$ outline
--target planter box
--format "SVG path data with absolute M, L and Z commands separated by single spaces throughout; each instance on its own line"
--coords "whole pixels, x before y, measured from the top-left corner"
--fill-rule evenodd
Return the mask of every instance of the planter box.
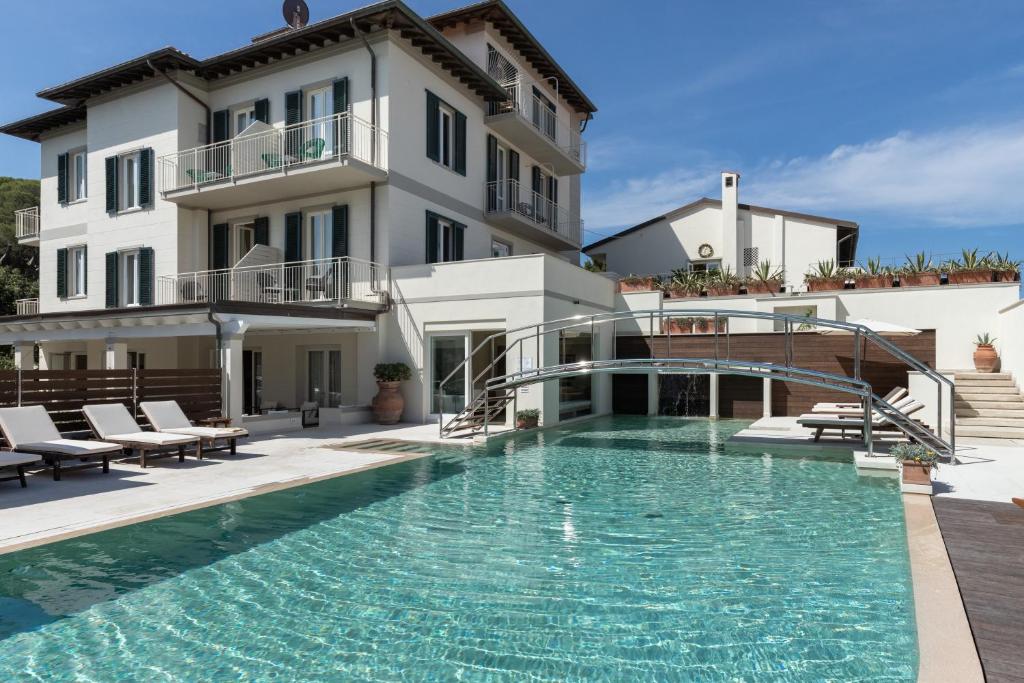
M 947 274 L 947 280 L 949 284 L 974 284 L 991 283 L 993 280 L 994 272 L 991 270 L 982 270 L 968 271 L 954 271 Z
M 1019 271 L 999 271 L 995 273 L 995 282 L 1016 282 L 1020 280 L 1020 275 Z
M 781 293 L 783 282 L 781 281 L 771 281 L 763 282 L 759 281 L 746 284 L 746 290 L 748 294 L 756 295 L 761 294 L 774 294 Z
M 873 276 L 860 276 L 855 279 L 855 288 L 860 289 L 891 288 L 893 283 L 893 276 L 881 275 L 875 275 Z
M 620 280 L 620 292 L 625 293 L 631 292 L 650 291 L 658 289 L 657 285 L 658 281 L 654 278 L 648 278 L 635 282 L 627 282 L 624 280 Z
M 715 325 L 714 320 L 710 318 L 702 321 L 698 321 L 693 324 L 693 334 L 713 334 L 715 331 Z M 720 320 L 719 323 L 720 327 L 719 331 L 723 331 L 722 325 L 728 321 Z
M 669 319 L 666 325 L 666 334 L 684 334 L 688 335 L 693 333 L 693 324 L 689 322 L 684 322 L 680 320 Z
M 931 472 L 932 466 L 929 464 L 923 464 L 912 461 L 902 461 L 902 480 L 904 484 L 927 486 L 931 486 Z
M 734 286 L 708 286 L 706 289 L 708 296 L 714 297 L 731 296 L 739 296 L 739 285 Z
M 941 279 L 939 273 L 914 273 L 910 274 L 901 274 L 899 277 L 900 287 L 913 287 L 936 286 L 940 284 Z
M 695 298 L 700 294 L 695 293 L 679 288 L 674 288 L 670 287 L 670 288 L 665 289 L 665 297 L 671 299 L 676 299 Z
M 833 291 L 845 289 L 845 280 L 841 279 L 835 280 L 821 280 L 815 279 L 806 281 L 808 290 L 810 292 Z

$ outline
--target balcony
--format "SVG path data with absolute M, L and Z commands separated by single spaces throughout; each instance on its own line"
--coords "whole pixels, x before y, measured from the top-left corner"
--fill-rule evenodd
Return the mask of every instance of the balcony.
M 40 222 L 39 207 L 32 207 L 15 211 L 15 228 L 16 238 L 20 244 L 31 246 L 38 246 L 40 237 Z
M 231 140 L 182 151 L 158 158 L 159 187 L 164 199 L 185 207 L 215 210 L 240 205 L 269 203 L 294 197 L 333 192 L 387 179 L 388 134 L 348 112 L 279 128 L 258 121 Z
M 544 101 L 534 94 L 534 84 L 520 79 L 505 85 L 509 98 L 504 102 L 494 103 L 486 120 L 487 124 L 511 143 L 543 164 L 550 164 L 557 175 L 571 175 L 583 173 L 586 167 L 586 145 L 578 131 L 557 117 Z
M 340 307 L 359 303 L 381 308 L 387 305 L 390 286 L 390 268 L 376 263 L 348 257 L 246 266 L 228 269 L 204 271 L 159 277 L 156 284 L 156 305 L 203 304 L 226 302 L 242 302 L 266 304 L 300 304 L 333 306 Z
M 583 221 L 578 217 L 572 216 L 568 209 L 553 202 L 539 193 L 522 186 L 516 179 L 485 183 L 485 211 L 488 222 L 505 229 L 526 239 L 544 244 L 550 248 L 562 250 L 569 248 L 577 249 L 582 245 Z
M 16 315 L 22 316 L 25 315 L 34 315 L 39 313 L 39 298 L 30 298 L 28 299 L 24 299 L 16 300 Z

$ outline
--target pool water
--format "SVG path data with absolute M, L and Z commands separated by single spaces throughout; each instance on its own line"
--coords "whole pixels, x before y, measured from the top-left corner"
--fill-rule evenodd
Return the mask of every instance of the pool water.
M 179 681 L 204 680 L 359 681 L 619 681 L 634 680 L 727 681 L 912 680 L 916 678 L 916 639 L 902 503 L 896 480 L 858 477 L 852 461 L 734 450 L 724 443 L 743 423 L 672 418 L 606 418 L 477 447 L 443 447 L 425 458 L 0 557 L 0 680 Z

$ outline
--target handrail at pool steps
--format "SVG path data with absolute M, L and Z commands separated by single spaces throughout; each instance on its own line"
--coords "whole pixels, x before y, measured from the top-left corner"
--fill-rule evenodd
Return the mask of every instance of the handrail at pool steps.
M 943 389 L 948 386 L 951 396 L 953 384 L 951 380 L 864 325 L 792 314 L 716 309 L 678 311 L 651 309 L 575 316 L 501 331 L 486 337 L 438 384 L 437 398 L 443 398 L 446 388 L 455 378 L 471 369 L 471 359 L 490 345 L 491 361 L 468 382 L 474 388 L 484 379 L 484 387 L 476 391 L 462 410 L 445 422 L 444 412 L 438 417 L 441 436 L 446 437 L 460 431 L 488 431 L 490 419 L 501 411 L 494 409 L 494 394 L 532 383 L 582 374 L 627 369 L 640 369 L 648 372 L 694 374 L 719 373 L 745 374 L 815 385 L 857 395 L 864 399 L 865 443 L 871 451 L 871 420 L 873 409 L 912 439 L 919 441 L 955 462 L 955 404 L 948 400 L 948 442 L 943 436 Z M 871 343 L 934 382 L 938 393 L 937 423 L 934 431 L 907 416 L 872 391 L 861 375 L 864 342 Z M 853 342 L 853 377 L 799 368 L 794 362 L 793 341 L 795 332 L 823 328 L 849 333 Z M 777 364 L 731 358 L 730 318 L 781 321 L 785 338 L 785 364 Z M 592 349 L 598 326 L 612 327 L 612 359 L 598 359 L 565 365 L 540 365 L 542 338 L 590 328 Z M 666 321 L 684 314 L 688 317 L 703 317 L 713 321 L 714 354 L 712 358 L 656 358 L 653 341 L 658 327 L 664 330 L 671 351 L 672 328 Z M 650 338 L 650 359 L 615 359 L 615 339 L 619 324 L 630 322 Z M 498 364 L 518 356 L 519 371 L 497 375 Z M 537 367 L 523 368 L 525 351 L 534 351 Z M 504 392 L 511 395 L 500 408 L 515 400 L 516 391 Z M 504 343 L 504 349 L 496 355 L 494 351 L 499 340 Z

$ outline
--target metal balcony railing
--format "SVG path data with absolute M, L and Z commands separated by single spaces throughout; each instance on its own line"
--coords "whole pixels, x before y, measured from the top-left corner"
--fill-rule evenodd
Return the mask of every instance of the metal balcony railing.
M 31 315 L 38 314 L 39 310 L 39 298 L 30 298 L 26 299 L 16 300 L 16 315 Z
M 265 128 L 248 134 L 244 133 L 232 139 L 163 156 L 158 159 L 160 190 L 165 193 L 230 181 L 262 174 L 282 173 L 291 168 L 347 158 L 355 159 L 386 171 L 388 155 L 388 134 L 371 124 L 348 113 L 342 113 L 280 128 Z
M 16 238 L 20 240 L 40 237 L 40 222 L 39 207 L 32 207 L 15 211 L 15 224 Z
M 558 118 L 556 112 L 550 108 L 548 102 L 535 94 L 535 85 L 530 81 L 520 78 L 513 82 L 503 83 L 509 98 L 503 102 L 494 103 L 489 114 L 496 115 L 514 112 L 531 124 L 539 133 L 547 138 L 567 155 L 584 167 L 586 163 L 586 144 L 577 129 Z
M 485 183 L 485 205 L 487 214 L 515 214 L 533 223 L 539 228 L 558 234 L 577 246 L 582 245 L 583 223 L 581 218 L 573 216 L 568 209 L 557 204 L 543 195 L 521 185 L 519 181 L 512 179 Z
M 157 304 L 162 305 L 211 303 L 231 301 L 272 304 L 290 303 L 307 304 L 341 303 L 354 301 L 386 305 L 390 284 L 390 269 L 380 264 L 349 257 L 334 258 L 195 272 L 159 277 L 157 284 Z

